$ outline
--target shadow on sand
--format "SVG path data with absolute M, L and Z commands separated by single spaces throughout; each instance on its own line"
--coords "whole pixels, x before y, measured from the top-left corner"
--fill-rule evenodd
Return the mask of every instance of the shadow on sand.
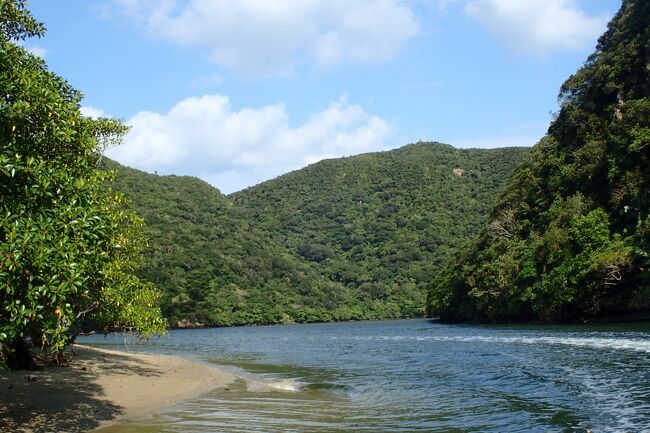
M 159 376 L 159 372 L 151 366 L 144 364 L 135 365 L 129 357 L 116 354 L 105 354 L 82 348 L 75 348 L 75 353 L 69 354 L 70 367 L 50 367 L 40 371 L 0 372 L 0 432 L 44 433 L 59 432 L 73 433 L 84 432 L 98 428 L 101 422 L 109 421 L 124 414 L 124 409 L 106 400 L 103 388 L 96 382 L 100 375 L 124 375 Z

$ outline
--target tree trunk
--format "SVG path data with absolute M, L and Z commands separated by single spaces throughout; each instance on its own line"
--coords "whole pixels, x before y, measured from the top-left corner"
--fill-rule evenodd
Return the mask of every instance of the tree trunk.
M 39 367 L 34 360 L 31 350 L 27 341 L 22 338 L 16 338 L 9 347 L 9 351 L 6 354 L 6 363 L 9 368 L 13 370 L 37 370 Z

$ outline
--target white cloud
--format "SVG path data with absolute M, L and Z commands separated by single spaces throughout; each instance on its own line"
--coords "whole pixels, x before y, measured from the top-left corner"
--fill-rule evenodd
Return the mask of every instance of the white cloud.
M 312 115 L 303 125 L 291 127 L 284 105 L 280 103 L 255 109 L 247 108 L 237 111 L 232 109 L 228 97 L 220 95 L 208 95 L 188 98 L 178 103 L 167 113 L 140 112 L 127 122 L 132 128 L 122 145 L 108 150 L 107 156 L 127 165 L 148 171 L 199 176 L 227 193 L 244 188 L 327 157 L 335 157 L 385 149 L 385 142 L 394 129 L 384 120 L 368 114 L 359 105 L 351 105 L 344 98 L 332 103 L 324 110 Z
M 32 46 L 26 48 L 29 52 L 43 59 L 44 59 L 49 52 L 47 49 L 40 46 Z
M 153 37 L 166 39 L 181 45 L 202 47 L 208 51 L 209 58 L 218 64 L 239 72 L 250 74 L 280 74 L 292 71 L 296 64 L 308 57 L 318 65 L 331 65 L 341 62 L 382 62 L 390 59 L 403 44 L 418 32 L 418 25 L 410 8 L 400 0 L 301 0 L 288 3 L 283 0 L 113 0 L 128 17 Z
M 95 119 L 106 116 L 106 114 L 103 110 L 90 106 L 82 106 L 80 109 L 81 114 L 87 117 L 89 117 Z
M 573 50 L 588 48 L 605 29 L 608 20 L 608 16 L 589 16 L 578 7 L 575 0 L 472 0 L 466 5 L 465 10 L 468 15 L 477 20 L 491 32 L 495 34 L 520 54 L 531 55 L 544 55 L 556 49 Z
M 19 40 L 13 42 L 17 44 L 17 45 L 22 46 L 25 50 L 34 55 L 43 59 L 48 55 L 50 51 L 43 47 L 36 45 L 28 45 L 25 41 Z

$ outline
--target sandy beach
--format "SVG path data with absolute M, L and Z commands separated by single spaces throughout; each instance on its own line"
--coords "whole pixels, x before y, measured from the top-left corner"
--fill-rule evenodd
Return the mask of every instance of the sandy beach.
M 31 372 L 25 371 L 0 373 L 0 432 L 39 433 L 64 432 L 69 433 L 86 432 L 105 427 L 121 420 L 134 420 L 141 419 L 183 400 L 229 384 L 234 379 L 232 375 L 206 365 L 171 356 L 112 351 L 76 345 L 69 356 L 71 366 L 60 368 L 52 367 L 39 371 Z

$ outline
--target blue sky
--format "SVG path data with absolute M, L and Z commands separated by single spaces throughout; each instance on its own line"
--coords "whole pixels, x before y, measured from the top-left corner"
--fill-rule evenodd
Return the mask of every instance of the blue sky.
M 87 95 L 83 104 L 88 115 L 112 115 L 133 126 L 123 145 L 107 151 L 107 155 L 127 165 L 151 172 L 200 176 L 227 194 L 321 159 L 395 148 L 418 140 L 447 142 L 457 147 L 532 146 L 544 134 L 557 104 L 557 92 L 562 82 L 581 65 L 592 51 L 607 22 L 620 6 L 619 0 L 158 0 L 32 0 L 27 4 L 35 17 L 45 23 L 48 31 L 44 38 L 25 42 L 26 47 L 45 58 L 50 67 Z

